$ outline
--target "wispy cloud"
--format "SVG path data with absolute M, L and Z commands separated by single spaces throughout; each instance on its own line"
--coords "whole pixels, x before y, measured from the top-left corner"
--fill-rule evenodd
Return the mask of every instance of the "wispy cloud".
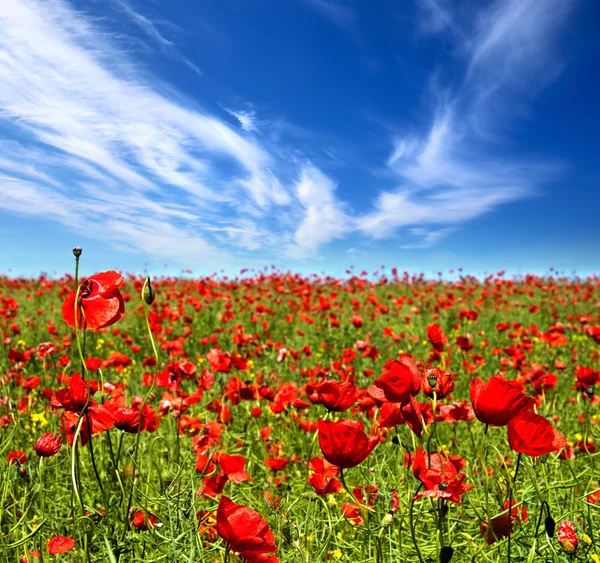
M 226 111 L 231 115 L 239 122 L 240 126 L 244 131 L 248 132 L 257 131 L 258 129 L 256 117 L 256 113 L 254 111 L 240 110 L 235 110 L 227 109 Z
M 432 246 L 460 224 L 485 214 L 506 203 L 535 195 L 541 186 L 562 169 L 561 163 L 532 158 L 502 156 L 502 147 L 497 138 L 502 126 L 498 116 L 510 114 L 529 84 L 534 89 L 556 75 L 561 63 L 551 48 L 552 41 L 566 17 L 571 0 L 497 0 L 482 11 L 470 14 L 472 40 L 466 41 L 462 34 L 454 33 L 457 51 L 465 60 L 465 73 L 458 83 L 438 94 L 430 128 L 425 135 L 397 136 L 387 164 L 398 179 L 398 189 L 378 195 L 375 210 L 359 219 L 359 225 L 363 232 L 375 237 L 391 236 L 404 227 L 410 235 L 423 238 L 416 246 Z M 428 33 L 445 32 L 449 26 L 458 28 L 449 3 L 438 0 L 418 0 L 423 13 L 422 28 Z M 512 87 L 519 81 L 519 92 Z M 428 225 L 440 227 L 431 231 Z M 530 83 L 533 75 L 537 83 Z
M 302 206 L 302 213 L 300 222 L 295 232 L 294 241 L 287 249 L 288 255 L 296 257 L 314 256 L 316 250 L 324 243 L 336 238 L 342 237 L 354 228 L 352 220 L 344 207 L 335 196 L 336 184 L 328 177 L 316 168 L 309 166 L 303 169 L 301 176 L 295 187 L 296 195 Z
M 328 140 L 316 147 L 314 132 L 280 118 L 262 119 L 248 103 L 226 110 L 237 122 L 220 112 L 210 111 L 154 76 L 122 46 L 121 39 L 105 27 L 107 20 L 93 19 L 64 0 L 4 0 L 0 2 L 0 128 L 11 141 L 0 140 L 0 209 L 10 213 L 49 219 L 125 249 L 181 262 L 214 260 L 222 264 L 280 257 L 313 259 L 325 245 L 340 239 L 363 236 L 354 246 L 397 234 L 404 248 L 430 248 L 465 223 L 510 202 L 539 193 L 539 186 L 560 170 L 560 164 L 526 156 L 516 158 L 503 154 L 499 113 L 520 101 L 524 85 L 533 91 L 556 76 L 562 66 L 550 47 L 574 0 L 498 0 L 465 19 L 446 0 L 420 0 L 422 33 L 451 33 L 464 73 L 437 97 L 424 130 L 396 131 L 385 167 L 397 187 L 378 193 L 380 176 L 374 175 L 358 212 L 344 201 L 344 191 L 315 154 L 341 164 Z M 116 0 L 122 12 L 167 56 L 191 66 L 159 23 L 124 0 Z M 305 0 L 324 17 L 356 33 L 358 22 L 354 4 L 337 0 Z M 223 100 L 221 108 L 232 107 Z
M 284 163 L 257 139 L 247 137 L 142 72 L 119 49 L 117 40 L 61 0 L 6 0 L 0 4 L 0 120 L 18 141 L 3 144 L 3 156 L 0 160 L 0 208 L 17 213 L 54 219 L 74 229 L 85 229 L 87 234 L 130 248 L 177 260 L 203 257 L 224 260 L 235 253 L 278 248 L 274 242 L 292 239 L 294 226 L 277 221 L 287 213 L 272 213 L 272 209 L 312 205 L 285 180 L 291 166 L 300 174 L 302 168 L 295 163 Z M 136 19 L 161 45 L 170 45 L 147 19 Z M 252 115 L 240 113 L 238 118 L 246 131 L 253 129 Z M 335 231 L 309 244 L 314 251 L 335 236 Z M 277 170 L 288 170 L 281 179 Z
M 419 31 L 426 34 L 435 34 L 454 26 L 453 18 L 450 9 L 448 0 L 416 0 L 418 12 L 418 23 Z
M 354 10 L 340 0 L 305 0 L 324 17 L 330 20 L 336 24 L 350 31 L 355 25 L 357 21 L 357 16 Z
M 188 58 L 182 55 L 175 46 L 174 42 L 165 38 L 161 33 L 154 22 L 144 15 L 138 12 L 125 0 L 116 0 L 116 2 L 123 12 L 129 16 L 130 20 L 142 30 L 149 37 L 158 44 L 164 54 L 175 60 L 179 60 L 200 76 L 204 76 L 199 67 Z

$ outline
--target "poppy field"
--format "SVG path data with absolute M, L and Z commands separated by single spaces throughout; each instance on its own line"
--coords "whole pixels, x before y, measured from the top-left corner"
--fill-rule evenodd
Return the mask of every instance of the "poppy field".
M 75 249 L 76 274 L 54 279 L 43 275 L 35 279 L 0 278 L 1 367 L 0 380 L 0 561 L 205 562 L 483 562 L 600 561 L 599 406 L 600 278 L 526 276 L 510 280 L 501 273 L 481 279 L 462 275 L 453 281 L 385 269 L 370 273 L 348 270 L 344 279 L 267 270 L 228 276 L 162 278 L 126 276 L 111 270 L 84 277 L 79 275 L 80 249 Z

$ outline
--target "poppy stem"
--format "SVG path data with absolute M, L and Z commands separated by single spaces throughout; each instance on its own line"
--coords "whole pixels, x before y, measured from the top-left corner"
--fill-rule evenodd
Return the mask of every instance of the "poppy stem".
M 142 304 L 148 336 L 150 340 L 155 360 L 155 373 L 151 385 L 140 406 L 140 415 L 133 456 L 133 473 L 131 479 L 131 485 L 129 493 L 127 508 L 124 517 L 124 521 L 123 540 L 129 527 L 129 514 L 132 504 L 136 475 L 136 471 L 139 449 L 140 435 L 142 431 L 144 414 L 143 413 L 145 407 L 154 390 L 157 377 L 159 361 L 158 353 L 153 336 L 145 306 Z M 117 457 L 117 464 L 120 456 L 123 435 L 121 435 Z M 144 292 L 142 290 L 142 302 L 145 303 L 143 296 Z
M 415 497 L 419 492 L 423 485 L 421 483 L 416 491 L 414 496 L 411 501 L 409 511 L 409 520 L 411 536 L 415 550 L 419 559 L 420 563 L 424 563 L 424 561 L 417 543 L 415 528 L 414 523 L 414 511 Z
M 516 481 L 518 476 L 518 472 L 520 467 L 521 458 L 522 454 L 518 453 L 517 462 L 515 470 L 514 476 L 510 485 L 509 490 L 508 522 L 509 523 L 508 530 L 508 563 L 512 562 L 511 561 L 511 548 L 512 526 L 512 514 L 513 492 Z

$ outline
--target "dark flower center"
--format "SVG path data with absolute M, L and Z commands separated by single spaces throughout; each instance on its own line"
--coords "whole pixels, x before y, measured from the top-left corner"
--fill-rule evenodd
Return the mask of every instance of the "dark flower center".
M 93 294 L 99 285 L 94 279 L 89 279 L 82 283 L 80 293 L 80 298 L 86 298 Z

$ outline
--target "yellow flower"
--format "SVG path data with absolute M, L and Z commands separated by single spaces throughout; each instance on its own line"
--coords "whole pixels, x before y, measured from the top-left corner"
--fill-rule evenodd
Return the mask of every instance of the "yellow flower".
M 31 419 L 33 424 L 37 424 L 39 423 L 41 427 L 47 426 L 48 422 L 47 420 L 46 420 L 44 412 L 39 412 L 41 413 L 32 413 L 31 415 Z
M 331 552 L 332 557 L 336 560 L 337 560 L 341 559 L 342 555 L 343 555 L 340 549 L 336 549 Z

